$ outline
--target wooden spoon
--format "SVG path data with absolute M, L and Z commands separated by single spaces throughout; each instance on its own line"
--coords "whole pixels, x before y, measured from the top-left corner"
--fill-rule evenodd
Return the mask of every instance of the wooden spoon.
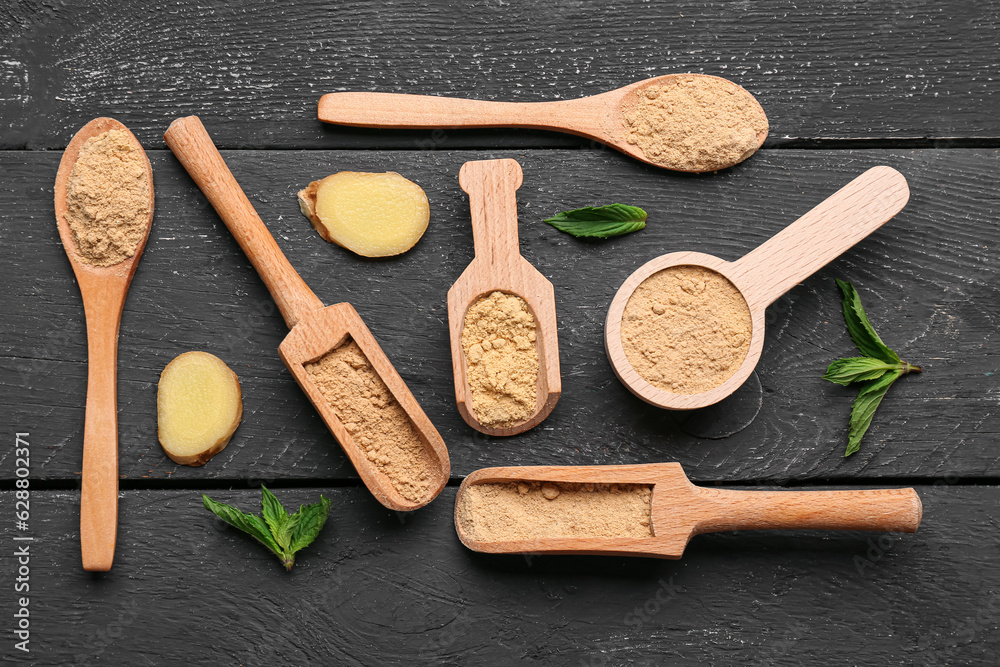
M 469 194 L 475 251 L 475 258 L 449 290 L 447 298 L 454 381 L 457 405 L 464 420 L 475 429 L 486 434 L 504 436 L 521 433 L 537 425 L 550 414 L 561 394 L 561 388 L 554 289 L 550 282 L 519 253 L 516 191 L 522 183 L 522 169 L 514 159 L 467 161 L 460 170 L 459 182 L 463 190 Z M 507 426 L 486 426 L 479 421 L 472 406 L 462 335 L 467 309 L 494 290 L 520 296 L 528 305 L 536 320 L 536 345 L 539 361 L 535 410 L 526 420 Z
M 651 260 L 632 273 L 619 289 L 610 306 L 605 326 L 605 341 L 607 354 L 616 375 L 631 392 L 648 403 L 667 409 L 694 409 L 714 404 L 733 393 L 752 373 L 761 355 L 764 339 L 764 312 L 767 307 L 794 286 L 827 264 L 895 216 L 908 203 L 909 191 L 906 180 L 898 171 L 886 166 L 878 166 L 868 170 L 760 246 L 734 263 L 707 254 L 692 252 L 670 253 Z M 647 382 L 634 368 L 624 352 L 621 334 L 621 323 L 625 308 L 635 289 L 650 276 L 667 268 L 681 265 L 705 267 L 720 274 L 731 282 L 745 299 L 750 311 L 752 331 L 747 355 L 735 373 L 719 386 L 697 394 L 683 394 L 668 392 Z
M 125 298 L 147 240 L 153 216 L 154 198 L 151 166 L 139 142 L 125 126 L 112 118 L 102 117 L 91 121 L 78 131 L 64 152 L 58 170 L 54 187 L 54 202 L 58 231 L 80 288 L 87 326 L 88 358 L 88 375 L 84 433 L 80 525 L 82 565 L 86 571 L 109 571 L 113 563 L 117 532 L 118 474 L 117 402 L 116 392 L 118 332 Z M 148 215 L 144 232 L 133 256 L 111 266 L 102 267 L 87 262 L 79 251 L 67 218 L 67 197 L 68 181 L 85 141 L 111 130 L 123 131 L 142 153 L 149 188 Z
M 376 499 L 391 510 L 408 511 L 424 506 L 436 497 L 446 484 L 450 473 L 450 462 L 445 444 L 354 308 L 348 302 L 325 307 L 290 264 L 231 173 L 201 122 L 195 115 L 174 120 L 164 135 L 166 143 L 205 195 L 237 241 L 265 283 L 291 331 L 279 345 L 279 355 L 337 440 Z M 416 502 L 402 496 L 384 473 L 371 464 L 361 447 L 353 439 L 306 371 L 305 365 L 317 360 L 350 339 L 355 342 L 406 414 L 434 460 L 435 469 L 430 494 Z
M 698 74 L 673 74 L 646 79 L 603 94 L 576 99 L 534 103 L 515 103 L 403 94 L 362 92 L 344 92 L 327 94 L 321 97 L 318 107 L 319 121 L 349 126 L 406 129 L 437 128 L 480 128 L 507 127 L 551 130 L 582 136 L 605 144 L 641 161 L 660 167 L 666 166 L 649 160 L 638 146 L 627 142 L 628 130 L 622 113 L 637 103 L 639 93 L 650 85 L 666 85 L 693 78 L 723 82 L 737 92 L 749 93 L 736 84 L 722 78 Z M 731 164 L 737 163 L 747 158 L 760 147 L 767 135 L 766 130 L 757 134 L 757 145 Z M 717 165 L 703 171 L 712 171 L 732 165 Z M 756 99 L 751 96 L 760 114 L 764 113 Z
M 584 554 L 680 558 L 689 540 L 697 534 L 736 530 L 777 529 L 812 529 L 915 532 L 922 518 L 922 504 L 914 488 L 840 491 L 748 491 L 697 487 L 690 482 L 677 462 L 639 465 L 502 467 L 482 469 L 474 472 L 463 481 L 456 498 L 455 523 L 459 539 L 471 550 L 490 553 Z M 472 539 L 464 528 L 462 515 L 464 495 L 471 486 L 479 484 L 519 482 L 525 481 L 565 483 L 639 484 L 652 486 L 650 538 L 556 537 L 492 542 Z

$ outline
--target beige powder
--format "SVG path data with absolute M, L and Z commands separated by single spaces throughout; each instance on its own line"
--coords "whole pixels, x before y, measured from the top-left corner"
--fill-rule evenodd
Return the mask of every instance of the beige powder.
M 124 131 L 110 130 L 85 141 L 67 183 L 67 219 L 78 251 L 85 262 L 98 266 L 111 266 L 134 256 L 138 246 L 147 230 L 150 210 L 150 180 L 147 175 L 145 154 Z
M 536 346 L 536 322 L 525 301 L 519 297 L 497 291 L 479 300 L 467 310 L 462 335 L 462 343 L 467 365 L 467 377 L 472 396 L 472 406 L 478 420 L 482 425 L 505 427 L 524 421 L 535 413 L 539 362 Z
M 701 172 L 724 168 L 748 158 L 758 147 L 757 135 L 768 130 L 768 121 L 759 104 L 749 93 L 731 82 L 716 78 L 690 76 L 680 78 L 666 85 L 653 84 L 637 91 L 637 103 L 623 110 L 627 142 L 638 146 L 648 160 L 672 169 Z
M 465 534 L 472 539 L 489 542 L 541 538 L 594 537 L 617 538 L 643 538 L 652 536 L 651 519 L 651 487 L 647 485 L 623 484 L 577 484 L 534 482 L 476 484 L 466 488 L 459 506 L 458 519 Z
M 731 377 L 741 365 L 749 349 L 752 327 L 749 309 L 740 292 L 725 278 L 712 270 L 695 266 L 679 266 L 669 268 L 652 275 L 637 287 L 625 307 L 621 325 L 622 342 L 626 356 L 639 375 L 658 388 L 678 394 L 695 394 L 717 387 Z
M 406 499 L 415 502 L 423 501 L 432 490 L 431 486 L 435 479 L 434 457 L 419 436 L 408 416 L 376 373 L 357 344 L 352 340 L 325 355 L 317 361 L 304 365 L 308 374 L 353 439 L 374 466 L 388 477 L 395 489 Z

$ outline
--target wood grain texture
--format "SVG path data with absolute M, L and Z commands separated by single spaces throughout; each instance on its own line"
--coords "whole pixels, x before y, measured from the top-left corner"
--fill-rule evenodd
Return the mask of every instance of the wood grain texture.
M 353 302 L 449 447 L 455 476 L 500 465 L 624 464 L 677 460 L 695 482 L 722 480 L 803 480 L 896 477 L 993 477 L 999 468 L 1000 286 L 995 248 L 1000 246 L 999 154 L 992 150 L 904 151 L 760 151 L 753 159 L 717 175 L 691 176 L 647 167 L 610 151 L 432 152 L 226 152 L 230 167 L 290 261 L 322 300 Z M 120 473 L 131 479 L 329 479 L 354 477 L 353 469 L 275 353 L 287 330 L 264 285 L 200 192 L 169 153 L 152 151 L 158 215 L 123 314 L 119 353 Z M 767 240 L 839 184 L 879 163 L 895 167 L 910 181 L 911 201 L 896 218 L 767 308 L 764 350 L 747 391 L 719 405 L 711 425 L 732 424 L 723 432 L 698 427 L 698 413 L 669 413 L 637 400 L 616 380 L 603 351 L 603 320 L 616 289 L 640 264 L 671 250 L 692 250 L 735 260 Z M 467 196 L 456 185 L 458 170 L 468 159 L 517 158 L 527 185 L 518 191 L 521 253 L 555 285 L 563 381 L 561 402 L 541 427 L 508 439 L 485 437 L 466 426 L 454 406 L 445 293 L 474 255 Z M 71 272 L 51 220 L 51 187 L 60 155 L 22 152 L 0 155 L 0 261 L 6 268 L 5 288 L 0 296 L 0 409 L 11 430 L 31 430 L 38 442 L 31 474 L 50 479 L 79 479 L 86 374 L 83 314 Z M 295 194 L 305 183 L 342 169 L 400 172 L 426 189 L 431 205 L 431 226 L 414 249 L 398 257 L 368 262 L 320 239 L 297 207 Z M 178 353 L 194 349 L 216 353 L 242 378 L 245 421 L 225 451 L 197 471 L 173 464 L 156 444 L 155 385 L 161 369 Z M 842 318 L 834 276 L 854 282 L 881 338 L 925 373 L 897 382 L 880 408 L 859 453 L 843 459 L 848 416 L 856 390 L 820 380 L 830 360 L 855 353 Z M 557 211 L 613 201 L 638 205 L 650 212 L 646 230 L 604 242 L 577 241 L 540 222 Z M 1 449 L 0 475 L 10 480 L 13 452 Z
M 33 665 L 243 664 L 470 665 L 770 664 L 785 667 L 822 664 L 951 665 L 989 664 L 1000 648 L 995 626 L 1000 600 L 994 525 L 1000 520 L 1000 488 L 945 485 L 916 488 L 925 503 L 925 521 L 916 535 L 811 532 L 736 532 L 694 537 L 683 560 L 574 556 L 526 556 L 477 554 L 462 547 L 452 528 L 453 487 L 425 509 L 401 517 L 377 504 L 364 489 L 276 489 L 286 507 L 316 501 L 320 493 L 334 501 L 331 518 L 315 543 L 300 553 L 290 574 L 258 543 L 222 523 L 202 508 L 199 491 L 124 492 L 121 501 L 122 537 L 114 571 L 94 576 L 65 565 L 76 561 L 74 493 L 36 492 L 32 498 L 30 609 Z M 250 510 L 259 510 L 259 489 L 209 490 L 210 497 Z M 7 548 L 0 559 L 5 585 L 12 585 L 15 558 Z M 0 597 L 0 612 L 12 618 L 15 594 Z M 12 492 L 2 492 L 0 508 L 13 511 Z
M 88 374 L 84 432 L 80 514 L 82 567 L 89 571 L 108 571 L 113 563 L 117 529 L 118 464 L 117 371 L 119 328 L 126 296 L 148 238 L 154 213 L 155 198 L 152 169 L 148 159 L 134 135 L 124 125 L 112 118 L 100 117 L 89 122 L 77 132 L 61 158 L 54 185 L 54 209 L 58 234 L 79 286 L 86 318 L 88 354 L 87 366 Z M 87 141 L 113 130 L 123 133 L 138 150 L 148 188 L 147 213 L 142 232 L 132 256 L 111 266 L 101 267 L 88 262 L 80 253 L 68 217 L 68 196 L 71 174 Z
M 805 529 L 916 532 L 922 513 L 921 502 L 914 489 L 843 490 L 831 491 L 776 491 L 716 489 L 694 486 L 677 463 L 656 463 L 641 465 L 613 466 L 525 466 L 488 468 L 475 471 L 464 479 L 457 493 L 455 515 L 456 532 L 463 544 L 476 551 L 490 553 L 511 553 L 640 556 L 679 559 L 692 536 L 723 531 L 777 529 Z M 504 483 L 547 482 L 576 484 L 643 485 L 651 487 L 650 514 L 651 535 L 644 538 L 618 537 L 549 537 L 499 541 L 478 540 L 465 532 L 461 510 L 463 497 L 470 487 L 480 484 Z
M 633 394 L 651 404 L 665 409 L 688 410 L 711 406 L 733 394 L 752 374 L 762 353 L 765 334 L 765 309 L 790 289 L 838 257 L 887 222 L 903 208 L 910 197 L 905 177 L 887 166 L 877 166 L 856 177 L 755 249 L 731 263 L 711 255 L 688 252 L 674 252 L 650 260 L 630 275 L 618 290 L 609 307 L 605 327 L 605 348 L 616 375 Z M 696 394 L 677 394 L 654 386 L 638 373 L 625 353 L 621 330 L 625 309 L 634 292 L 645 280 L 666 269 L 680 266 L 698 266 L 718 273 L 734 285 L 747 304 L 751 320 L 751 337 L 747 354 L 735 372 L 720 385 Z
M 465 162 L 459 173 L 459 183 L 469 198 L 475 257 L 447 292 L 449 335 L 456 400 L 459 412 L 466 423 L 481 433 L 502 436 L 516 435 L 535 427 L 550 415 L 561 394 L 561 379 L 555 294 L 552 283 L 520 255 L 516 192 L 522 185 L 523 173 L 516 159 Z M 484 425 L 476 415 L 462 338 L 468 311 L 476 302 L 497 290 L 518 296 L 528 305 L 536 325 L 536 348 L 539 364 L 536 386 L 535 408 L 529 417 L 518 423 L 503 425 Z
M 288 261 L 229 169 L 200 120 L 195 115 L 174 120 L 164 136 L 169 147 L 210 202 L 255 268 L 277 304 L 290 331 L 279 347 L 279 356 L 345 451 L 366 485 L 380 502 L 392 509 L 406 511 L 417 509 L 435 498 L 447 482 L 450 470 L 447 450 L 440 436 L 380 347 L 355 309 L 347 302 L 325 308 Z M 406 415 L 435 468 L 428 472 L 428 492 L 419 499 L 404 498 L 396 489 L 391 479 L 371 462 L 338 415 L 337 409 L 326 399 L 310 377 L 305 367 L 349 341 L 353 341 Z
M 434 128 L 455 129 L 508 127 L 566 132 L 602 143 L 636 159 L 655 166 L 670 168 L 649 159 L 641 148 L 627 141 L 628 130 L 625 120 L 625 110 L 635 105 L 643 90 L 653 85 L 668 87 L 681 80 L 689 81 L 725 83 L 730 94 L 747 95 L 746 91 L 726 79 L 696 74 L 682 76 L 668 75 L 646 79 L 601 94 L 569 100 L 536 103 L 498 102 L 420 95 L 405 95 L 389 93 L 330 93 L 323 96 L 318 103 L 318 118 L 325 122 L 344 125 L 393 129 Z M 740 157 L 740 162 L 761 147 L 767 136 L 767 130 L 758 133 L 755 147 Z M 756 104 L 756 113 L 763 115 L 763 111 L 751 94 L 752 105 Z M 717 164 L 713 170 L 732 165 Z M 679 171 L 703 172 L 705 169 Z
M 772 120 L 770 145 L 799 144 L 822 138 L 938 139 L 946 146 L 953 137 L 1000 139 L 995 63 L 1000 40 L 1000 5 L 994 2 L 825 3 L 819 0 L 790 4 L 777 0 L 746 4 L 618 2 L 611 6 L 596 0 L 564 0 L 554 3 L 398 2 L 388 11 L 380 4 L 310 0 L 279 7 L 265 0 L 231 4 L 221 0 L 132 3 L 93 0 L 77 3 L 11 2 L 0 15 L 0 117 L 4 118 L 0 148 L 63 148 L 77 127 L 91 118 L 113 112 L 150 148 L 161 148 L 162 127 L 180 113 L 200 114 L 224 148 L 365 148 L 587 146 L 588 140 L 537 131 L 381 131 L 323 126 L 314 119 L 318 96 L 337 91 L 380 91 L 528 102 L 570 99 L 604 92 L 653 75 L 694 72 L 727 77 L 755 94 Z

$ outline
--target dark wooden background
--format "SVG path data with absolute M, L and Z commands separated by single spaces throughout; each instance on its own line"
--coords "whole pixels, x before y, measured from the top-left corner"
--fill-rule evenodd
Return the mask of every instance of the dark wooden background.
M 0 450 L 0 656 L 45 665 L 557 664 L 576 665 L 742 664 L 996 664 L 1000 613 L 1000 449 L 1000 286 L 997 266 L 1000 158 L 1000 3 L 907 1 L 886 3 L 762 2 L 484 2 L 466 3 L 182 2 L 116 3 L 12 2 L 0 7 L 0 394 L 4 443 Z M 468 552 L 456 539 L 451 520 L 455 487 L 472 470 L 492 465 L 641 463 L 678 460 L 698 483 L 754 488 L 915 486 L 925 502 L 924 522 L 918 534 L 739 533 L 697 537 L 682 561 L 584 557 L 493 557 Z M 713 408 L 681 415 L 650 408 L 614 379 L 602 348 L 603 317 L 619 283 L 642 262 L 665 252 L 691 248 L 734 260 L 859 173 L 880 163 L 905 173 L 913 196 L 901 215 L 770 307 L 764 353 L 754 376 L 736 396 Z M 375 503 L 276 356 L 285 327 L 249 262 L 161 140 L 171 119 L 198 113 L 289 259 L 325 303 L 354 303 L 450 447 L 454 478 L 438 500 L 410 516 L 393 513 Z M 120 530 L 114 570 L 94 576 L 79 568 L 78 501 L 86 369 L 85 328 L 79 294 L 55 228 L 50 198 L 61 150 L 80 126 L 100 114 L 123 120 L 150 151 L 157 216 L 122 319 L 119 354 Z M 686 70 L 729 77 L 758 96 L 772 123 L 766 147 L 746 163 L 718 174 L 692 176 L 655 169 L 576 137 L 529 131 L 384 132 L 324 126 L 314 119 L 319 95 L 340 90 L 377 90 L 533 101 L 593 94 L 650 76 Z M 513 156 L 525 170 L 519 205 L 522 252 L 556 287 L 564 395 L 551 417 L 535 430 L 506 440 L 481 436 L 464 425 L 453 404 L 444 293 L 473 257 L 467 201 L 456 180 L 463 161 Z M 294 193 L 307 182 L 339 170 L 399 171 L 428 191 L 432 225 L 415 249 L 395 259 L 365 261 L 321 240 L 298 211 Z M 168 360 L 192 348 L 217 353 L 241 376 L 245 419 L 227 449 L 201 469 L 174 465 L 156 443 L 155 386 Z M 819 379 L 830 360 L 854 353 L 842 320 L 834 277 L 854 281 L 882 338 L 925 371 L 893 386 L 858 454 L 844 460 L 847 418 L 854 393 Z M 263 549 L 201 509 L 201 492 L 252 509 L 263 481 L 289 506 L 329 496 L 335 503 L 327 529 L 288 575 Z M 576 241 L 540 222 L 558 210 L 613 201 L 643 206 L 650 214 L 646 231 L 601 243 Z M 30 655 L 13 649 L 14 535 L 32 535 Z M 32 504 L 29 532 L 14 527 L 15 432 L 30 432 Z

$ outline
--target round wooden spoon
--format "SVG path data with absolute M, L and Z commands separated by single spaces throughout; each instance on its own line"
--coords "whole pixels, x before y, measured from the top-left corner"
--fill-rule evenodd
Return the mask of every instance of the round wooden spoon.
M 746 93 L 763 117 L 764 113 L 754 98 L 740 86 L 722 78 L 698 74 L 671 74 L 643 80 L 606 93 L 571 100 L 531 103 L 515 103 L 403 94 L 362 92 L 344 92 L 327 94 L 321 97 L 318 107 L 318 119 L 324 122 L 350 126 L 404 129 L 437 128 L 480 128 L 507 127 L 551 130 L 582 136 L 605 144 L 637 159 L 655 166 L 690 172 L 713 171 L 739 163 L 758 149 L 767 136 L 767 129 L 757 134 L 757 145 L 729 164 L 717 164 L 708 169 L 696 170 L 661 164 L 650 160 L 638 146 L 627 142 L 628 130 L 623 113 L 638 102 L 638 94 L 651 85 L 667 85 L 692 78 L 724 82 L 735 93 Z M 720 146 L 730 138 L 719 132 Z
M 80 254 L 67 219 L 67 183 L 85 142 L 110 130 L 121 130 L 142 150 L 138 141 L 124 125 L 113 118 L 96 118 L 79 130 L 65 150 L 59 166 L 54 188 L 55 213 L 60 236 L 80 288 L 87 325 L 88 355 L 88 377 L 84 435 L 80 524 L 82 563 L 86 571 L 107 571 L 112 567 L 117 532 L 118 466 L 116 373 L 119 324 L 127 292 L 147 240 L 153 216 L 154 198 L 151 166 L 144 152 L 143 156 L 149 187 L 148 217 L 144 234 L 133 256 L 117 264 L 103 267 L 88 263 Z
M 629 390 L 650 404 L 669 409 L 695 409 L 714 404 L 733 393 L 752 373 L 761 355 L 764 338 L 764 310 L 791 288 L 821 268 L 894 217 L 908 203 L 909 191 L 905 178 L 898 171 L 886 166 L 877 166 L 868 170 L 760 246 L 734 263 L 710 255 L 694 252 L 680 252 L 663 255 L 644 264 L 626 279 L 610 305 L 605 328 L 606 351 L 615 373 Z M 748 353 L 735 373 L 719 386 L 697 394 L 682 394 L 669 392 L 647 382 L 633 367 L 625 353 L 621 336 L 621 324 L 625 308 L 635 289 L 653 274 L 674 266 L 700 266 L 719 273 L 733 284 L 745 299 L 751 315 L 751 336 Z
M 673 559 L 681 557 L 689 540 L 695 535 L 723 531 L 769 529 L 802 529 L 916 532 L 922 517 L 922 502 L 913 488 L 900 489 L 788 491 L 736 490 L 697 487 L 691 483 L 678 463 L 656 463 L 639 465 L 502 467 L 477 470 L 465 478 L 456 497 L 454 519 L 459 541 L 474 551 L 492 553 L 579 554 L 655 557 Z M 465 495 L 471 487 L 481 484 L 507 484 L 519 482 L 545 482 L 577 484 L 634 484 L 652 487 L 650 506 L 650 536 L 643 537 L 537 537 L 514 540 L 494 541 L 475 539 L 467 526 Z
M 537 425 L 550 414 L 561 394 L 561 385 L 554 290 L 551 283 L 519 253 L 516 191 L 522 183 L 522 169 L 514 159 L 467 161 L 460 170 L 459 185 L 469 194 L 475 258 L 449 290 L 447 297 L 452 358 L 457 406 L 464 420 L 475 429 L 486 434 L 505 436 L 523 432 Z M 470 306 L 494 291 L 499 291 L 518 296 L 526 302 L 535 319 L 537 330 L 535 343 L 539 361 L 535 409 L 528 418 L 520 422 L 503 426 L 488 426 L 479 421 L 473 405 L 462 338 L 466 314 Z

